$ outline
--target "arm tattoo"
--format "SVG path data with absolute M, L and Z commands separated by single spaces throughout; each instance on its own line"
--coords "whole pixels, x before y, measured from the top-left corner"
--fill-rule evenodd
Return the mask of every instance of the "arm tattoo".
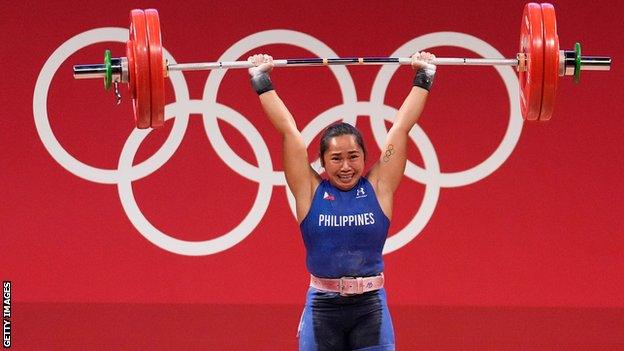
M 392 144 L 389 144 L 384 156 L 383 159 L 384 162 L 388 162 L 391 156 L 395 154 L 395 152 L 394 148 Z

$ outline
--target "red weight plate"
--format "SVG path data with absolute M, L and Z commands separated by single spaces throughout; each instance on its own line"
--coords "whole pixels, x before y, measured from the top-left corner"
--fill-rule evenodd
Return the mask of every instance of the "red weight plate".
M 555 10 L 552 4 L 546 3 L 541 4 L 543 24 L 544 48 L 544 68 L 543 89 L 541 107 L 539 121 L 546 121 L 550 119 L 553 113 L 555 97 L 558 83 L 559 59 L 559 42 L 556 23 Z
M 535 3 L 527 3 L 524 8 L 521 25 L 520 46 L 520 52 L 525 54 L 527 62 L 525 72 L 519 72 L 519 78 L 521 101 L 521 110 L 523 118 L 532 121 L 539 119 L 542 98 L 544 49 L 542 26 L 542 13 L 540 5 Z
M 135 89 L 135 96 L 133 103 L 136 119 L 137 128 L 144 129 L 149 127 L 151 118 L 150 109 L 150 78 L 149 45 L 147 39 L 147 33 L 145 15 L 143 11 L 136 9 L 131 11 L 130 18 L 131 22 L 130 27 L 130 38 L 133 43 L 135 81 L 134 85 Z
M 136 95 L 135 85 L 134 58 L 134 46 L 132 40 L 128 40 L 126 44 L 126 55 L 128 62 L 128 87 L 131 97 L 134 99 Z
M 146 9 L 145 13 L 147 28 L 147 34 L 149 45 L 150 75 L 151 87 L 151 127 L 156 128 L 164 125 L 164 106 L 165 102 L 164 83 L 163 57 L 161 35 L 159 17 L 157 10 L 153 9 Z
M 135 62 L 134 57 L 134 46 L 132 40 L 128 40 L 126 44 L 126 55 L 128 62 L 128 87 L 130 95 L 133 101 L 133 105 L 134 107 L 134 100 L 136 96 L 135 77 L 135 70 L 134 66 Z M 133 108 L 133 112 L 135 124 L 138 124 L 138 117 L 134 108 Z

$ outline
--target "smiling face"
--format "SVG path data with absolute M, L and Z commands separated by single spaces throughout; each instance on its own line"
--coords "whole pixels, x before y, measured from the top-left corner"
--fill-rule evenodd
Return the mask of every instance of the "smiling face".
M 339 189 L 344 190 L 348 190 L 354 187 L 357 183 L 362 175 L 364 168 L 364 152 L 356 140 L 355 136 L 351 134 L 336 136 L 329 139 L 327 147 L 323 155 L 324 167 L 328 176 L 330 183 Z

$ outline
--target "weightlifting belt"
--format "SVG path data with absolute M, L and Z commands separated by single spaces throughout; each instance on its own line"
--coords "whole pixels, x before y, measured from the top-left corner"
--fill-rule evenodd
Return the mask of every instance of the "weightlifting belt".
M 344 277 L 337 279 L 320 278 L 311 275 L 310 286 L 320 290 L 340 293 L 343 296 L 356 294 L 360 294 L 371 291 L 377 290 L 383 287 L 384 281 L 384 276 L 382 272 L 379 276 L 367 277 Z

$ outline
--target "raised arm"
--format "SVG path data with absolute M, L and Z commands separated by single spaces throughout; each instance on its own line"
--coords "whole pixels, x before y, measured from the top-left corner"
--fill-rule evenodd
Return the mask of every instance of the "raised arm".
M 407 144 L 410 131 L 418 120 L 423 110 L 435 75 L 436 67 L 429 63 L 436 57 L 432 54 L 423 52 L 412 55 L 412 67 L 417 70 L 411 90 L 399 110 L 393 125 L 389 131 L 380 158 L 371 169 L 368 175 L 368 179 L 374 187 L 381 206 L 385 214 L 390 218 L 392 213 L 392 203 L 393 195 L 403 176 L 407 159 Z
M 320 181 L 320 177 L 317 172 L 312 169 L 309 163 L 305 143 L 293 117 L 274 89 L 268 73 L 273 69 L 273 58 L 268 55 L 253 55 L 248 60 L 257 66 L 249 69 L 252 85 L 258 94 L 262 106 L 270 121 L 282 137 L 283 166 L 287 183 L 296 200 L 297 219 L 300 224 L 309 210 L 315 190 Z

